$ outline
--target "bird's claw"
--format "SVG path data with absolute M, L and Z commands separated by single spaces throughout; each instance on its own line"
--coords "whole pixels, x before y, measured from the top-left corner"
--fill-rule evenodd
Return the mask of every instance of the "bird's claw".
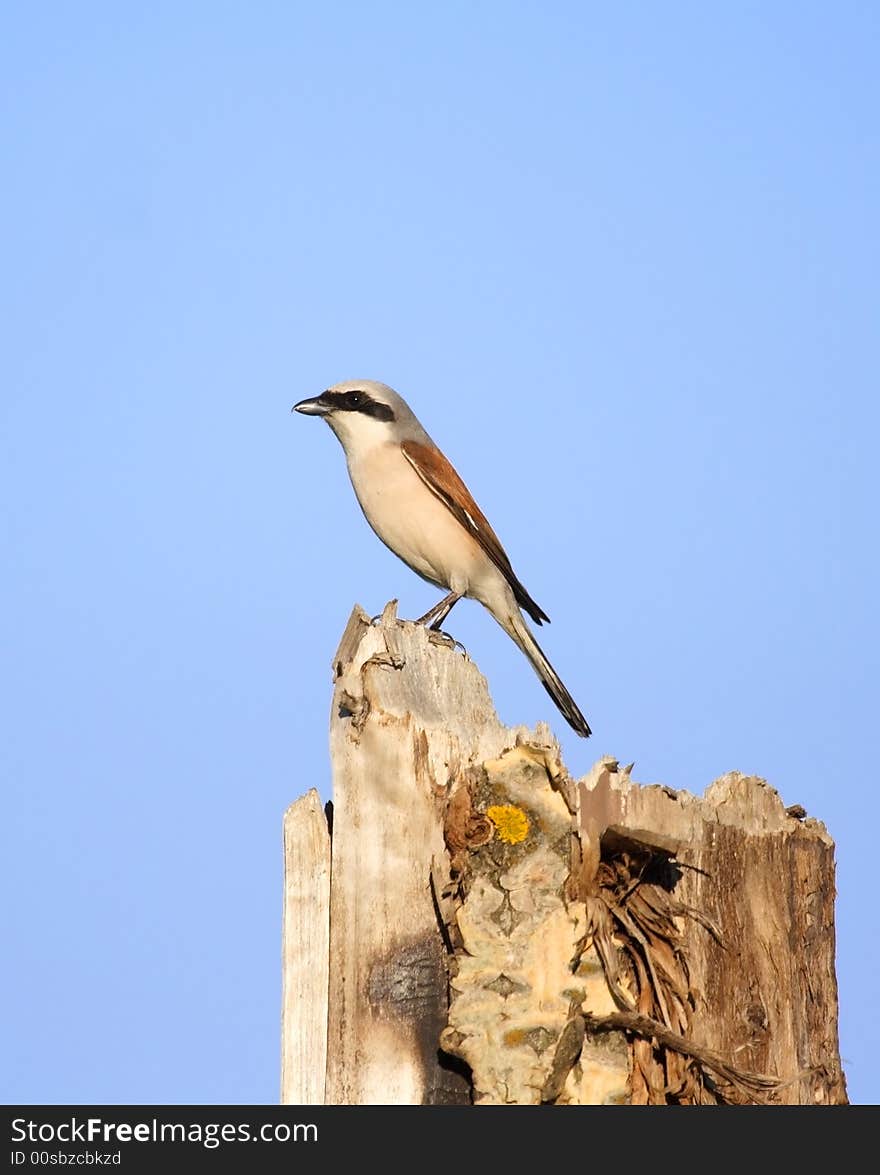
M 458 648 L 465 655 L 467 655 L 467 651 L 464 645 L 450 634 L 441 629 L 432 626 L 427 629 L 429 639 L 432 643 L 441 644 L 445 647 Z

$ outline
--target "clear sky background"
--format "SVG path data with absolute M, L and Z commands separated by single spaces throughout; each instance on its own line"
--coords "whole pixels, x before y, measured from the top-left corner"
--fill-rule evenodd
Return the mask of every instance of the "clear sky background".
M 759 775 L 826 824 L 836 843 L 841 1047 L 852 1101 L 880 1101 L 876 882 L 878 277 L 878 7 L 872 3 L 371 3 L 7 4 L 1 40 L 0 472 L 3 516 L 2 633 L 3 1102 L 45 1103 L 276 1103 L 279 1086 L 281 824 L 284 808 L 313 785 L 329 798 L 327 737 L 331 657 L 354 602 L 374 613 L 396 596 L 403 616 L 421 615 L 438 597 L 379 544 L 357 510 L 338 444 L 323 423 L 289 414 L 292 403 L 350 376 L 378 378 L 398 388 L 460 471 L 505 544 L 520 578 L 554 622 L 541 641 L 596 732 L 586 744 L 564 726 L 523 657 L 478 604 L 460 603 L 447 624 L 487 675 L 501 718 L 510 723 L 550 720 L 576 776 L 606 752 L 635 763 L 634 778 L 698 792 L 731 768 Z

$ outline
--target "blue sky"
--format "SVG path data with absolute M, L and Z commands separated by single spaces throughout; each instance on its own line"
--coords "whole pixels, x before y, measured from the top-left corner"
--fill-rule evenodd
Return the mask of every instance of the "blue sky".
M 634 777 L 696 792 L 731 768 L 757 774 L 826 823 L 836 843 L 841 1046 L 852 1101 L 877 1102 L 877 914 L 873 893 L 877 632 L 878 9 L 869 3 L 505 4 L 490 2 L 434 6 L 271 3 L 7 6 L 0 52 L 2 207 L 0 462 L 3 504 L 2 650 L 3 912 L 4 1101 L 31 1103 L 269 1103 L 277 1101 L 282 811 L 312 785 L 328 797 L 329 663 L 353 603 L 419 616 L 438 597 L 379 544 L 358 514 L 337 443 L 324 425 L 289 414 L 292 403 L 350 376 L 378 378 L 398 388 L 457 467 L 503 540 L 519 576 L 554 622 L 541 641 L 596 732 L 586 744 L 565 728 L 522 656 L 476 603 L 459 604 L 448 626 L 483 669 L 505 722 L 551 721 L 574 775 L 606 752 L 636 763 Z

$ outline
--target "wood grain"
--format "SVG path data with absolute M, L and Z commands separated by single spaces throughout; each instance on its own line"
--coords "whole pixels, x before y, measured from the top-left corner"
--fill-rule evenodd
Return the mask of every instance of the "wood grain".
M 330 864 L 330 837 L 326 818 L 316 789 L 312 790 L 289 806 L 284 818 L 284 899 L 283 906 L 281 1104 L 319 1105 L 324 1103 L 325 1091 L 329 957 Z

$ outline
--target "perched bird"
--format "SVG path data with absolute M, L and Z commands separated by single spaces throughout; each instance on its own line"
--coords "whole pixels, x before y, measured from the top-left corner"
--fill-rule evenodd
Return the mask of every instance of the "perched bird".
M 538 625 L 549 619 L 518 580 L 496 534 L 453 467 L 426 432 L 404 400 L 388 386 L 368 379 L 338 383 L 317 397 L 296 403 L 292 411 L 323 417 L 343 446 L 353 488 L 368 523 L 383 543 L 421 577 L 449 593 L 418 621 L 438 630 L 457 600 L 467 596 L 481 602 L 527 657 L 548 693 L 573 729 L 584 738 L 591 734 L 587 721 L 534 638 L 519 609 L 524 609 Z

